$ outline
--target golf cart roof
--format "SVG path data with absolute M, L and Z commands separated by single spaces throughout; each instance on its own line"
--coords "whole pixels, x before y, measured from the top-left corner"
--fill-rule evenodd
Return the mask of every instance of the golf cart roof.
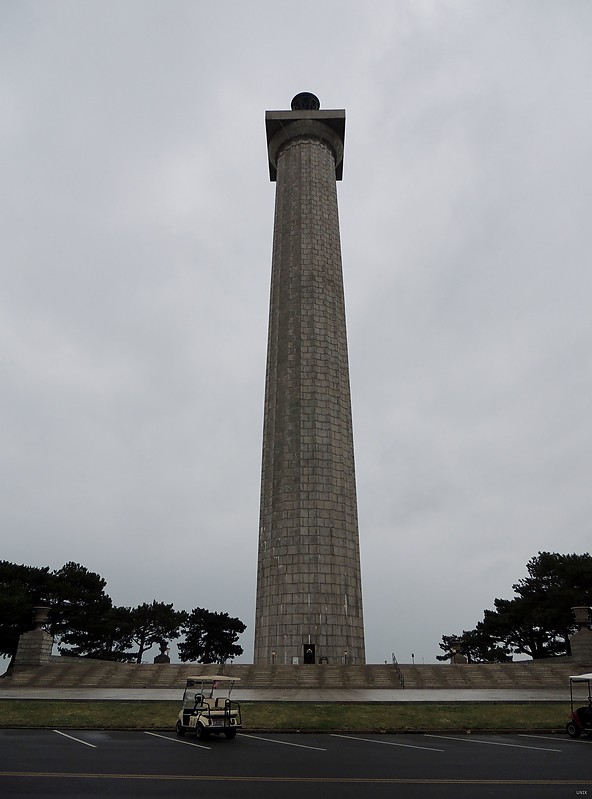
M 198 682 L 206 683 L 217 682 L 236 682 L 241 680 L 237 677 L 232 677 L 224 675 L 198 675 L 187 678 L 187 684 Z
M 569 676 L 570 681 L 575 682 L 579 682 L 592 681 L 592 672 L 588 673 L 579 675 Z

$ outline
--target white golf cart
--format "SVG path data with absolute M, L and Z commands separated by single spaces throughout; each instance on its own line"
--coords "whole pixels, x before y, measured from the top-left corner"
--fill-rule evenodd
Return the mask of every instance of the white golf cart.
M 188 677 L 183 697 L 183 702 L 176 725 L 176 733 L 181 736 L 188 732 L 194 733 L 198 739 L 205 739 L 211 734 L 224 734 L 226 738 L 231 739 L 235 738 L 237 731 L 241 726 L 241 716 L 239 702 L 231 701 L 230 696 L 234 683 L 240 679 L 221 675 L 208 675 Z
M 570 720 L 566 726 L 566 731 L 571 737 L 578 738 L 583 731 L 588 737 L 592 737 L 592 673 L 569 676 L 570 690 L 571 714 Z M 573 707 L 583 701 L 581 689 L 578 697 L 577 687 L 585 689 L 587 704 L 579 707 Z

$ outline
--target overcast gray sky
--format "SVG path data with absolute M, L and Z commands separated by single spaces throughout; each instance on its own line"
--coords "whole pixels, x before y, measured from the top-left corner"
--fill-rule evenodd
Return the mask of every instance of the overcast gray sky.
M 434 662 L 441 636 L 472 628 L 496 596 L 507 597 L 537 551 L 589 552 L 592 478 L 591 149 L 592 4 L 586 0 L 396 0 L 268 2 L 205 2 L 181 0 L 0 0 L 0 468 L 0 559 L 55 568 L 72 559 L 103 575 L 115 604 L 135 605 L 155 599 L 189 610 L 197 605 L 237 615 L 247 624 L 244 661 L 252 659 L 262 422 L 274 191 L 267 170 L 263 112 L 289 108 L 292 95 L 305 90 L 318 94 L 322 107 L 347 109 L 344 177 L 339 194 L 356 449 L 367 659 Z M 210 575 L 199 566 L 205 561 L 221 567 Z

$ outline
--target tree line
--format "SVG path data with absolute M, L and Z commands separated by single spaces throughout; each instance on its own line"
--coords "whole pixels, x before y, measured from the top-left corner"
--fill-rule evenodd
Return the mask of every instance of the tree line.
M 498 662 L 511 661 L 514 654 L 525 654 L 534 659 L 571 655 L 570 638 L 578 629 L 571 608 L 577 606 L 592 606 L 592 557 L 587 553 L 581 555 L 540 552 L 525 565 L 528 575 L 512 586 L 515 595 L 512 599 L 495 598 L 493 610 L 485 610 L 483 618 L 472 630 L 464 631 L 459 635 L 443 635 L 439 646 L 445 654 L 436 656 L 441 661 L 449 659 L 457 652 L 464 654 L 469 663 Z
M 49 606 L 47 629 L 55 637 L 60 655 L 141 663 L 143 654 L 154 645 L 184 637 L 178 645 L 179 657 L 183 662 L 222 663 L 242 654 L 243 650 L 236 642 L 246 626 L 241 620 L 224 613 L 197 607 L 190 612 L 174 609 L 173 604 L 154 601 L 134 607 L 116 607 L 105 591 L 106 582 L 101 576 L 74 562 L 67 563 L 59 569 L 29 566 L 0 561 L 0 654 L 10 659 L 9 669 L 15 656 L 20 635 L 33 627 L 33 607 Z

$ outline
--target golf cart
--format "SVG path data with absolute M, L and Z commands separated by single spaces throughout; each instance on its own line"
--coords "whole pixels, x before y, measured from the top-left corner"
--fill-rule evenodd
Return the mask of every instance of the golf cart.
M 571 715 L 570 721 L 566 724 L 566 731 L 571 737 L 576 738 L 580 736 L 582 732 L 586 733 L 588 737 L 592 737 L 592 694 L 591 690 L 592 682 L 592 673 L 588 673 L 569 677 L 570 687 Z M 585 685 L 588 704 L 578 707 L 574 709 L 574 700 L 577 704 L 578 696 L 574 697 L 574 687 L 580 684 Z
M 226 738 L 231 739 L 235 738 L 237 731 L 241 726 L 240 706 L 238 702 L 231 701 L 230 696 L 234 683 L 240 679 L 221 675 L 208 675 L 188 678 L 183 696 L 183 702 L 176 725 L 176 733 L 182 737 L 187 732 L 195 733 L 198 739 L 205 739 L 211 734 L 224 734 Z

